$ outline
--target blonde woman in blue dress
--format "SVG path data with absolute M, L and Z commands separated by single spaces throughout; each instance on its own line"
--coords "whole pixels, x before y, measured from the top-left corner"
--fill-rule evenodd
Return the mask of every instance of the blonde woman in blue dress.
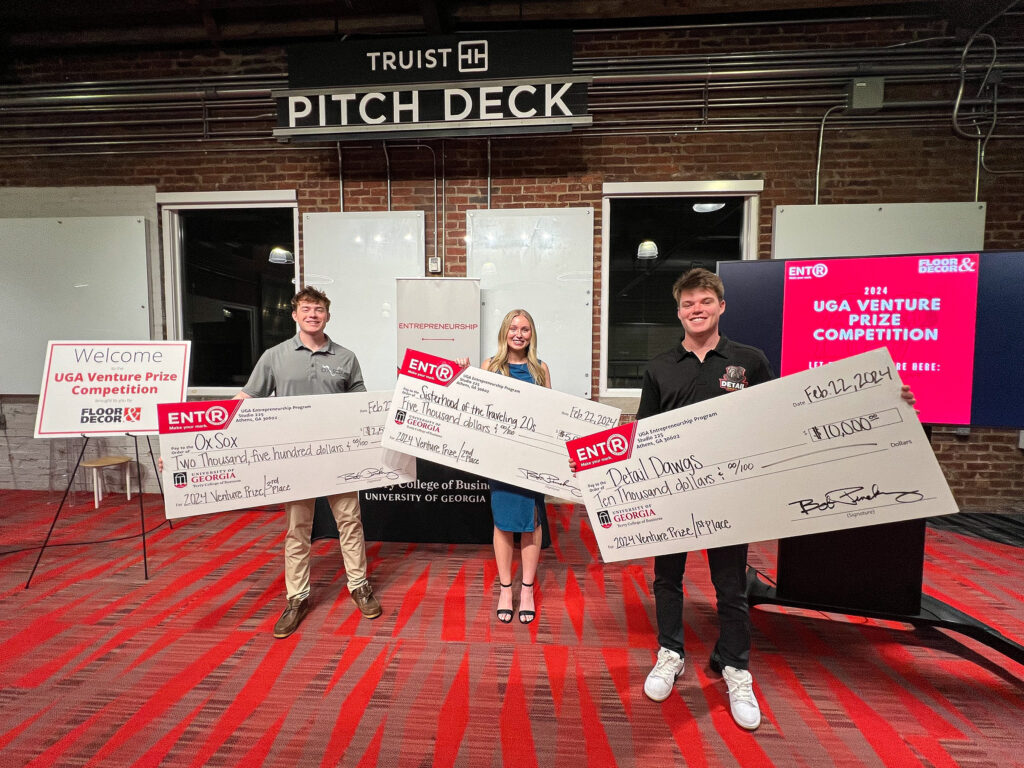
M 491 505 L 494 522 L 493 544 L 500 583 L 500 591 L 496 614 L 501 623 L 510 623 L 513 617 L 512 570 L 515 532 L 521 534 L 522 579 L 518 616 L 520 623 L 529 625 L 536 617 L 534 589 L 543 537 L 543 527 L 546 523 L 544 495 L 491 480 Z M 505 316 L 500 327 L 497 353 L 482 364 L 483 369 L 550 388 L 551 378 L 548 366 L 537 357 L 537 337 L 535 325 L 529 313 L 523 309 L 514 309 Z

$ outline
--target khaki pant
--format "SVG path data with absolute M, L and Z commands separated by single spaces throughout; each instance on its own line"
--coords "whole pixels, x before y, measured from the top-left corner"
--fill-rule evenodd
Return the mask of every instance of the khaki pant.
M 311 534 L 314 516 L 315 498 L 285 503 L 287 529 L 285 544 L 285 579 L 288 599 L 308 597 L 310 591 L 309 580 L 310 568 Z M 357 491 L 327 496 L 339 531 L 339 542 L 345 566 L 349 590 L 353 590 L 366 583 L 367 560 Z

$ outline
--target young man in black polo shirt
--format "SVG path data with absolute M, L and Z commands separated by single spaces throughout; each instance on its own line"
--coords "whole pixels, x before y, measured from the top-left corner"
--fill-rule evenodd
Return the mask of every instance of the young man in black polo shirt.
M 762 350 L 733 342 L 718 332 L 719 319 L 725 309 L 723 283 L 717 275 L 705 269 L 694 269 L 681 276 L 672 287 L 678 316 L 685 332 L 681 344 L 651 360 L 643 380 L 642 394 L 636 416 L 638 420 L 770 380 L 775 377 Z M 751 639 L 748 601 L 746 595 L 746 569 L 747 543 L 706 550 L 715 591 L 721 632 L 710 659 L 711 669 L 722 674 L 728 687 L 732 717 L 744 729 L 756 729 L 760 723 L 760 712 L 748 667 Z M 667 699 L 684 667 L 682 582 L 686 561 L 686 552 L 655 556 L 654 591 L 660 648 L 657 663 L 645 681 L 644 693 L 654 701 Z
M 722 279 L 706 269 L 693 269 L 681 276 L 672 288 L 684 334 L 681 344 L 651 360 L 644 376 L 637 420 L 768 381 L 775 377 L 762 350 L 734 342 L 719 333 L 719 319 L 726 309 Z M 715 591 L 721 631 L 709 661 L 712 670 L 722 674 L 728 687 L 731 713 L 736 723 L 749 731 L 758 728 L 761 718 L 748 667 L 751 642 L 749 607 L 746 595 L 746 543 L 706 550 Z M 682 582 L 686 561 L 686 552 L 655 557 L 654 591 L 660 646 L 657 663 L 645 681 L 644 693 L 656 702 L 667 699 L 683 669 L 683 597 Z M 900 397 L 913 406 L 915 397 L 907 385 L 902 385 Z

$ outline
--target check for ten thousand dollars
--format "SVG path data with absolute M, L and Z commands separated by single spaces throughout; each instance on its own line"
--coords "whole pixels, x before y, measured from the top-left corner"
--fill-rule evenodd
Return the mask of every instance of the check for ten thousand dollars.
M 576 463 L 588 513 L 604 561 L 613 561 L 794 536 L 958 512 L 956 504 L 913 407 L 899 397 L 901 383 L 887 349 L 883 348 L 568 442 L 569 455 Z

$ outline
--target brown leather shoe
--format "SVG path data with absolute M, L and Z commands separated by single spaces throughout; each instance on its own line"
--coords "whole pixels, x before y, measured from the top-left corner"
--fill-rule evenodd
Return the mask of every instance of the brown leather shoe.
M 292 598 L 287 600 L 288 604 L 287 607 L 274 626 L 274 637 L 279 639 L 287 637 L 293 633 L 298 627 L 302 620 L 309 611 L 310 607 L 308 598 Z
M 374 597 L 372 589 L 368 582 L 351 591 L 351 597 L 359 609 L 366 618 L 372 619 L 381 615 L 382 609 L 376 598 Z

